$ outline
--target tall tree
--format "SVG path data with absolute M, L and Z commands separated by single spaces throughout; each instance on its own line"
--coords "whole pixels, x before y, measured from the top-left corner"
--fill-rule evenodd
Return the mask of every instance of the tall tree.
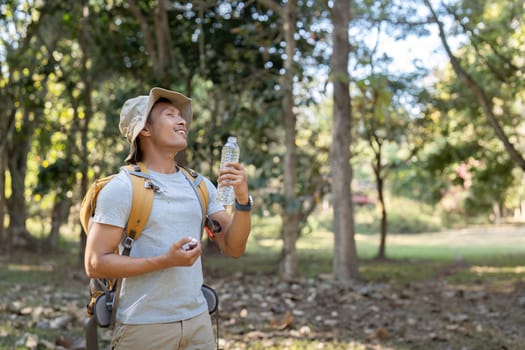
M 48 82 L 51 90 L 62 92 L 50 94 L 46 100 L 53 101 L 54 108 L 47 110 L 46 122 L 38 134 L 47 136 L 53 142 L 38 142 L 35 148 L 42 160 L 34 192 L 40 195 L 47 195 L 51 204 L 50 214 L 51 220 L 50 231 L 46 239 L 47 249 L 57 250 L 62 225 L 67 221 L 74 198 L 72 194 L 76 183 L 76 171 L 79 170 L 81 177 L 81 193 L 85 192 L 88 179 L 87 174 L 88 164 L 86 142 L 87 128 L 93 116 L 92 102 L 93 72 L 101 67 L 91 58 L 98 51 L 90 44 L 89 21 L 90 9 L 85 0 L 81 3 L 61 4 L 57 2 L 50 2 L 40 9 L 40 19 L 45 23 L 37 34 L 38 42 L 43 48 L 48 67 L 58 79 Z M 83 237 L 81 236 L 80 252 L 83 251 Z M 63 131 L 57 137 L 56 130 Z M 81 21 L 72 20 L 79 17 Z
M 332 142 L 330 150 L 330 159 L 332 178 L 332 190 L 334 214 L 334 256 L 333 267 L 335 278 L 343 281 L 358 278 L 358 266 L 357 251 L 355 241 L 354 216 L 351 191 L 352 170 L 350 165 L 351 153 L 350 147 L 351 143 L 351 116 L 350 79 L 348 68 L 350 50 L 349 37 L 350 7 L 351 0 L 334 0 L 330 11 L 333 27 L 333 50 L 331 60 L 331 78 L 334 92 Z
M 8 74 L 1 82 L 2 89 L 0 89 L 0 100 L 5 107 L 0 109 L 0 251 L 9 251 L 10 247 L 10 236 L 5 229 L 5 213 L 7 209 L 5 205 L 6 201 L 6 181 L 8 150 L 8 145 L 7 141 L 11 139 L 14 131 L 15 121 L 15 112 L 13 98 L 10 91 L 7 87 L 11 86 L 13 77 L 12 74 Z M 0 71 L 4 71 L 4 68 L 9 69 L 0 62 Z M 10 48 L 5 51 L 9 51 L 12 49 Z
M 46 82 L 50 73 L 42 65 L 42 53 L 36 38 L 41 22 L 36 19 L 29 20 L 26 12 L 27 8 L 32 8 L 30 4 L 16 4 L 9 4 L 10 10 L 7 20 L 11 20 L 10 25 L 17 30 L 16 37 L 1 36 L 4 49 L 6 66 L 3 73 L 7 73 L 7 80 L 4 87 L 9 93 L 5 94 L 8 103 L 5 107 L 6 127 L 2 131 L 7 138 L 4 146 L 7 153 L 6 165 L 10 176 L 10 196 L 6 198 L 9 221 L 6 236 L 8 245 L 36 247 L 36 241 L 27 229 L 26 221 L 28 216 L 28 209 L 26 205 L 26 187 L 27 161 L 33 134 L 42 121 L 44 104 L 46 92 Z
M 283 246 L 280 270 L 282 278 L 287 279 L 295 277 L 297 272 L 298 262 L 296 248 L 296 243 L 299 232 L 299 222 L 301 205 L 296 193 L 297 185 L 297 161 L 296 128 L 297 119 L 294 109 L 294 84 L 295 66 L 294 61 L 296 46 L 296 41 L 294 37 L 296 30 L 296 16 L 297 0 L 289 0 L 282 6 L 272 0 L 258 0 L 264 5 L 271 9 L 281 17 L 284 40 L 286 47 L 286 56 L 284 64 L 285 71 L 284 76 L 281 82 L 281 87 L 283 92 L 282 111 L 284 119 L 285 139 L 285 151 L 283 167 L 284 171 L 284 208 L 282 216 L 283 228 L 282 226 L 283 242 Z
M 386 242 L 388 227 L 388 220 L 385 193 L 385 183 L 390 173 L 400 165 L 408 162 L 417 152 L 422 144 L 414 140 L 419 138 L 415 134 L 423 121 L 419 118 L 411 117 L 401 103 L 403 93 L 409 90 L 406 83 L 401 80 L 396 81 L 393 76 L 389 77 L 383 74 L 377 73 L 355 82 L 361 94 L 354 99 L 355 110 L 359 112 L 358 133 L 368 145 L 373 155 L 372 168 L 375 177 L 376 189 L 381 214 L 380 227 L 380 242 L 376 259 L 386 259 Z M 388 148 L 393 148 L 393 155 L 388 155 Z
M 93 76 L 89 70 L 89 57 L 93 47 L 89 31 L 89 20 L 91 15 L 91 11 L 87 0 L 82 0 L 82 17 L 81 17 L 78 40 L 81 51 L 81 80 L 85 89 L 81 95 L 83 99 L 83 104 L 85 108 L 84 113 L 84 118 L 78 119 L 80 132 L 79 155 L 80 168 L 81 172 L 81 182 L 80 193 L 85 194 L 88 188 L 88 146 L 87 148 L 89 126 L 90 122 L 93 118 L 94 113 L 93 106 Z M 86 233 L 79 227 L 80 247 L 79 259 L 82 265 L 84 262 L 84 255 L 87 238 Z

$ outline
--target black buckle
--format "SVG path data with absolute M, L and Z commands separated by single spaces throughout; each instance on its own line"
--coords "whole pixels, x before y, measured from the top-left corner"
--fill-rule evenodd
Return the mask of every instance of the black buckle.
M 126 236 L 123 242 L 123 247 L 126 249 L 131 249 L 132 246 L 134 242 L 134 239 L 128 236 Z

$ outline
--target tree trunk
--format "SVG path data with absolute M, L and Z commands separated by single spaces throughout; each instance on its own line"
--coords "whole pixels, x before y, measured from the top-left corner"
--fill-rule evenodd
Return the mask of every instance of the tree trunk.
M 9 151 L 8 166 L 11 177 L 11 195 L 7 200 L 7 204 L 9 215 L 9 223 L 8 232 L 11 236 L 11 241 L 15 247 L 23 247 L 32 249 L 36 248 L 36 240 L 29 233 L 26 228 L 27 212 L 25 194 L 25 182 L 27 167 L 27 156 L 29 152 L 31 139 L 35 126 L 35 121 L 30 119 L 30 111 L 24 108 L 22 125 L 21 129 L 14 132 L 12 143 L 9 146 Z
M 70 204 L 69 200 L 65 199 L 61 199 L 57 197 L 55 200 L 52 213 L 51 228 L 50 232 L 47 238 L 46 247 L 51 251 L 57 251 L 58 245 L 60 238 L 60 228 L 65 219 L 68 215 Z
M 494 222 L 495 225 L 500 225 L 502 221 L 502 215 L 500 203 L 496 202 L 493 202 L 493 206 Z
M 168 69 L 174 66 L 174 62 L 172 62 L 171 47 L 171 40 L 169 26 L 166 3 L 166 0 L 157 0 L 157 5 L 154 10 L 155 29 L 157 49 L 158 65 L 154 67 L 157 80 L 163 87 L 169 87 L 172 79 L 171 74 L 167 74 Z
M 4 148 L 0 147 L 0 253 L 4 252 L 8 252 L 10 247 L 10 243 L 8 239 L 4 225 L 5 225 L 5 200 L 6 202 L 5 193 L 6 177 L 5 175 L 7 166 L 6 161 L 7 157 L 7 153 Z
M 14 129 L 14 110 L 8 108 L 0 109 L 0 251 L 8 252 L 10 249 L 10 238 L 4 226 L 5 225 L 6 203 L 6 174 L 8 167 L 7 161 L 8 157 L 8 146 L 7 141 L 10 139 Z M 12 106 L 11 101 L 8 101 L 8 98 L 0 92 L 1 100 L 4 104 L 4 106 Z
M 351 104 L 349 86 L 350 79 L 348 71 L 348 64 L 350 49 L 348 33 L 348 27 L 350 19 L 350 0 L 334 0 L 331 14 L 333 25 L 333 51 L 331 59 L 331 71 L 334 93 L 332 143 L 330 150 L 330 162 L 332 177 L 332 189 L 334 213 L 334 253 L 333 268 L 335 279 L 343 281 L 358 278 L 358 261 L 355 241 L 354 218 L 351 190 L 352 170 L 350 165 L 351 153 L 350 147 L 351 143 Z
M 380 242 L 379 249 L 377 254 L 376 259 L 382 260 L 386 258 L 386 248 L 387 226 L 387 215 L 384 194 L 384 180 L 381 174 L 381 147 L 378 148 L 378 153 L 376 156 L 376 163 L 374 166 L 374 172 L 376 179 L 376 189 L 377 191 L 381 214 L 380 231 Z
M 171 82 L 171 74 L 167 73 L 169 67 L 173 66 L 171 51 L 171 41 L 167 11 L 166 0 L 158 0 L 153 12 L 154 24 L 154 28 L 151 29 L 146 16 L 142 12 L 136 2 L 132 0 L 127 0 L 128 7 L 140 24 L 141 30 L 144 36 L 144 43 L 147 52 L 151 59 L 155 80 L 162 86 L 168 88 Z
M 82 80 L 85 88 L 83 96 L 84 96 L 84 104 L 85 110 L 84 117 L 79 126 L 80 132 L 80 144 L 79 148 L 81 179 L 81 195 L 83 196 L 87 191 L 89 185 L 88 174 L 88 166 L 89 164 L 87 142 L 88 144 L 88 133 L 90 121 L 93 117 L 92 88 L 91 78 L 88 69 L 89 47 L 88 18 L 90 14 L 87 0 L 83 0 L 83 4 L 84 8 L 83 15 L 81 22 L 81 32 L 79 36 L 79 43 L 82 53 Z M 80 249 L 79 260 L 82 267 L 84 263 L 84 255 L 87 237 L 81 225 L 79 225 Z
M 11 236 L 4 226 L 6 213 L 9 215 L 7 204 L 6 191 L 6 174 L 8 170 L 9 149 L 15 128 L 15 115 L 16 111 L 11 94 L 8 93 L 9 89 L 7 87 L 11 86 L 12 82 L 13 73 L 11 70 L 8 75 L 8 81 L 5 89 L 0 89 L 0 102 L 4 107 L 0 109 L 0 195 L 0 252 L 10 252 L 11 248 Z M 0 61 L 0 68 L 4 68 L 3 63 Z
M 299 221 L 301 210 L 301 204 L 296 194 L 297 182 L 297 158 L 296 135 L 296 116 L 293 110 L 294 104 L 293 80 L 295 71 L 294 66 L 294 57 L 296 46 L 296 42 L 294 37 L 296 29 L 296 14 L 297 0 L 289 0 L 282 8 L 277 1 L 269 0 L 257 0 L 262 4 L 281 16 L 282 24 L 282 28 L 286 45 L 286 59 L 284 63 L 285 75 L 282 81 L 281 86 L 284 95 L 282 103 L 285 131 L 285 152 L 283 164 L 284 182 L 284 193 L 285 201 L 282 216 L 282 230 L 283 246 L 280 264 L 280 274 L 283 279 L 292 279 L 297 273 L 297 268 L 298 264 L 297 260 L 296 243 L 299 231 Z
M 445 32 L 442 24 L 439 20 L 429 0 L 425 0 L 425 3 L 431 12 L 434 22 L 438 25 L 440 38 L 454 70 L 459 79 L 466 85 L 478 101 L 486 118 L 497 136 L 503 144 L 511 159 L 525 172 L 525 159 L 510 141 L 503 129 L 500 125 L 497 118 L 492 111 L 492 104 L 483 89 L 466 70 L 464 70 L 459 61 L 454 55 L 449 47 Z
M 297 182 L 297 158 L 296 135 L 296 116 L 293 109 L 294 105 L 293 79 L 294 77 L 294 57 L 296 45 L 294 37 L 296 26 L 296 12 L 297 0 L 289 0 L 284 8 L 282 12 L 284 37 L 286 44 L 285 77 L 282 83 L 283 93 L 284 91 L 283 106 L 285 133 L 285 145 L 286 149 L 284 157 L 284 184 L 285 206 L 283 213 L 283 242 L 282 259 L 280 269 L 281 275 L 283 279 L 290 279 L 296 277 L 298 264 L 297 260 L 296 243 L 298 235 L 300 211 L 301 207 L 296 194 Z
M 155 75 L 157 76 L 157 70 L 159 66 L 159 60 L 157 51 L 155 41 L 150 30 L 150 27 L 146 18 L 134 0 L 128 0 L 127 3 L 129 8 L 131 12 L 140 24 L 141 31 L 144 36 L 144 45 L 153 65 Z

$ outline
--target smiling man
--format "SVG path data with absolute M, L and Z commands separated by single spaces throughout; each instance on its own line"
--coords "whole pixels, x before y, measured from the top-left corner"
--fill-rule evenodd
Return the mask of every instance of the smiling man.
M 85 263 L 87 275 L 92 278 L 123 278 L 112 341 L 112 349 L 214 349 L 215 339 L 205 299 L 200 289 L 203 281 L 200 240 L 202 231 L 201 225 L 203 218 L 198 198 L 191 184 L 180 170 L 175 159 L 176 154 L 186 148 L 188 131 L 192 118 L 191 100 L 180 93 L 159 88 L 153 88 L 148 95 L 136 97 L 126 101 L 121 111 L 119 128 L 131 145 L 126 162 L 134 164 L 140 161 L 145 165 L 156 189 L 151 214 L 141 235 L 134 243 L 130 256 L 114 254 L 122 239 L 123 230 L 129 218 L 132 199 L 132 185 L 127 173 L 122 171 L 100 191 L 86 246 Z M 251 226 L 249 196 L 245 169 L 238 163 L 231 163 L 219 172 L 218 183 L 227 182 L 235 188 L 236 208 L 232 218 L 216 200 L 216 189 L 209 180 L 205 179 L 210 199 L 206 214 L 222 228 L 215 236 L 215 241 L 225 256 L 239 257 L 244 253 Z M 190 242 L 192 249 L 185 249 Z

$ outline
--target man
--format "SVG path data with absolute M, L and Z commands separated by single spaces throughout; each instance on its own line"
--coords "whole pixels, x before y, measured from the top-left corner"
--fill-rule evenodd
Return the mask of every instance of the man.
M 216 343 L 206 302 L 200 290 L 203 281 L 200 244 L 202 215 L 198 197 L 175 161 L 176 154 L 187 147 L 187 136 L 192 117 L 191 100 L 180 93 L 154 87 L 147 96 L 140 96 L 126 101 L 121 111 L 119 128 L 131 145 L 127 163 L 141 162 L 145 164 L 154 184 L 159 188 L 155 193 L 150 217 L 140 237 L 134 242 L 130 256 L 113 254 L 122 239 L 122 231 L 127 222 L 131 205 L 132 186 L 128 175 L 123 171 L 103 188 L 99 195 L 95 213 L 86 246 L 85 263 L 87 275 L 91 278 L 123 278 L 112 342 L 112 349 L 213 349 Z M 237 258 L 244 253 L 251 226 L 250 212 L 251 200 L 248 193 L 247 176 L 243 167 L 235 161 L 219 171 L 218 183 L 233 185 L 236 199 L 236 208 L 232 218 L 216 200 L 216 189 L 210 181 L 206 179 L 210 199 L 207 212 L 211 219 L 219 223 L 221 231 L 216 234 L 215 240 L 224 255 Z M 194 238 L 199 241 L 194 249 L 187 251 L 182 247 Z

